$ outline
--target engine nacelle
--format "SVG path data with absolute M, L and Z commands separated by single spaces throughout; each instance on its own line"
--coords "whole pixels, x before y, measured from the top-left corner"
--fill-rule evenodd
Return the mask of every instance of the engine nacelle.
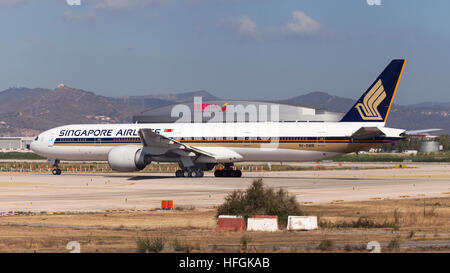
M 117 171 L 126 172 L 135 171 L 144 169 L 146 165 L 151 163 L 150 157 L 146 156 L 144 152 L 142 151 L 142 147 L 134 146 L 119 146 L 111 149 L 108 154 L 108 161 L 110 168 Z

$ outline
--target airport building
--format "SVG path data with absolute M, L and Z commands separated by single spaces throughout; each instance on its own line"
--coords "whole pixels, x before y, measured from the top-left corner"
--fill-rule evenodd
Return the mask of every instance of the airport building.
M 183 103 L 151 108 L 143 112 L 139 115 L 133 117 L 133 123 L 162 123 L 185 122 L 262 122 L 270 121 L 289 122 L 321 122 L 330 121 L 328 122 L 338 121 L 343 117 L 343 113 L 339 113 L 309 106 L 291 104 L 260 101 L 228 100 L 203 101 L 197 97 L 194 101 Z
M 34 137 L 0 137 L 0 151 L 2 152 L 17 151 L 28 151 L 27 146 L 29 144 L 33 141 Z

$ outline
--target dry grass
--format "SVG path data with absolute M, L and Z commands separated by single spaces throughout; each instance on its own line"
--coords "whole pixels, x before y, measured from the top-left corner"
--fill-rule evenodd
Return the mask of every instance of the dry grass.
M 308 213 L 312 215 L 318 215 L 321 221 L 336 223 L 355 221 L 362 217 L 373 221 L 380 224 L 386 222 L 398 223 L 400 230 L 409 230 L 435 232 L 450 232 L 450 198 L 428 198 L 426 199 L 383 200 L 373 201 L 355 202 L 329 205 L 307 206 Z
M 216 224 L 214 211 L 210 209 L 195 209 L 197 210 L 181 211 L 177 210 L 167 211 L 139 212 L 103 213 L 75 214 L 53 215 L 42 215 L 22 216 L 8 217 L 0 218 L 1 222 L 27 223 L 38 224 L 52 224 L 82 226 L 100 226 L 118 228 L 137 228 L 144 229 L 183 228 L 187 227 L 194 228 L 200 228 L 213 229 Z
M 400 229 L 384 228 L 356 228 L 347 229 L 333 228 L 307 232 L 296 232 L 282 231 L 269 233 L 263 232 L 219 232 L 215 230 L 215 209 L 175 211 L 134 212 L 58 215 L 44 215 L 0 217 L 0 222 L 7 222 L 37 224 L 51 224 L 99 227 L 91 229 L 81 229 L 74 227 L 50 227 L 0 225 L 0 252 L 70 252 L 65 248 L 69 241 L 78 241 L 81 245 L 81 252 L 136 252 L 136 238 L 160 236 L 169 242 L 163 252 L 185 251 L 196 252 L 319 252 L 323 251 L 342 252 L 368 252 L 365 247 L 369 241 L 377 241 L 383 244 L 382 251 L 437 252 L 450 252 L 450 246 L 397 248 L 397 244 L 405 242 L 438 241 L 450 241 L 450 198 L 435 198 L 429 199 L 381 200 L 374 201 L 308 206 L 302 207 L 311 215 L 319 215 L 321 221 L 330 221 L 336 223 L 356 220 L 364 216 L 379 224 L 385 221 L 398 221 Z M 327 247 L 319 247 L 320 243 L 325 241 Z M 242 245 L 245 236 L 245 249 Z M 180 244 L 172 243 L 176 241 Z

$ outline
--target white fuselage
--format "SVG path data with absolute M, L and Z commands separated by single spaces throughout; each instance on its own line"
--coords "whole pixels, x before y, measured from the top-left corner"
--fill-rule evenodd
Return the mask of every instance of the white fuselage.
M 354 141 L 350 136 L 362 127 L 369 125 L 362 122 L 259 122 L 253 123 L 248 122 L 244 123 L 166 123 L 144 124 L 86 124 L 61 126 L 41 133 L 31 144 L 31 149 L 38 154 L 54 160 L 93 161 L 107 161 L 109 150 L 120 145 L 133 145 L 142 146 L 138 133 L 141 128 L 151 129 L 155 132 L 180 142 L 194 147 L 198 147 L 207 152 L 217 155 L 218 162 L 259 161 L 309 161 L 332 157 L 341 154 L 360 150 L 364 148 L 377 146 L 383 143 L 399 139 L 404 130 L 384 127 L 384 122 L 370 123 L 371 127 L 377 127 L 385 134 L 382 138 Z M 154 161 L 174 161 L 174 158 L 160 157 L 155 157 Z

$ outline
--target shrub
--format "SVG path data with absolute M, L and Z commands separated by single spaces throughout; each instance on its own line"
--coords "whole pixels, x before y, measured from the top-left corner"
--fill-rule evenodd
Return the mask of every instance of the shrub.
M 176 238 L 176 239 L 173 240 L 172 243 L 173 246 L 175 251 L 185 252 L 187 253 L 191 252 L 192 247 L 193 248 L 190 244 L 185 241 L 181 241 Z
M 394 222 L 396 226 L 399 226 L 400 222 L 400 218 L 401 218 L 399 210 L 396 208 L 394 211 Z
M 350 252 L 352 251 L 352 246 L 349 244 L 345 244 L 344 249 L 345 251 Z
M 220 215 L 239 215 L 247 218 L 253 215 L 274 215 L 278 216 L 280 226 L 286 226 L 288 215 L 303 215 L 299 203 L 295 200 L 295 196 L 291 196 L 287 191 L 283 189 L 276 190 L 264 186 L 262 179 L 255 179 L 249 188 L 244 191 L 236 190 L 227 195 L 223 204 L 218 207 L 216 218 Z
M 394 238 L 389 242 L 389 243 L 387 247 L 390 250 L 399 249 L 400 247 L 400 238 L 398 237 Z
M 319 250 L 326 251 L 330 251 L 332 250 L 334 246 L 334 242 L 328 239 L 326 239 L 322 241 L 321 242 L 318 247 Z
M 250 236 L 247 236 L 245 235 L 241 237 L 240 240 L 241 246 L 246 249 L 247 249 L 249 243 L 251 243 L 252 239 Z
M 153 252 L 151 253 L 156 253 L 161 252 L 164 248 L 165 243 L 165 239 L 162 237 L 156 236 L 158 237 L 154 237 L 148 238 L 150 237 L 141 238 L 137 238 L 136 241 L 137 248 L 137 252 L 144 253 Z
M 240 238 L 241 247 L 240 251 L 241 253 L 245 253 L 249 252 L 249 245 L 252 241 L 252 238 L 250 236 L 244 235 Z M 256 248 L 255 251 L 256 253 Z

